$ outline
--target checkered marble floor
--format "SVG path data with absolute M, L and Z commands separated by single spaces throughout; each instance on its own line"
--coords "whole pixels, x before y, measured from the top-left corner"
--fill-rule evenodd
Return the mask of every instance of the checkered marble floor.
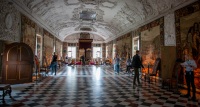
M 50 75 L 43 79 L 42 81 L 30 83 L 12 85 L 12 96 L 14 100 L 10 99 L 7 95 L 5 98 L 6 104 L 2 104 L 0 101 L 0 107 L 46 107 L 107 107 L 162 107 L 173 107 L 171 106 L 180 107 L 186 107 L 184 106 L 193 107 L 200 107 L 200 95 L 198 91 L 197 95 L 197 102 L 190 101 L 186 98 L 180 96 L 187 91 L 184 89 L 180 89 L 180 95 L 173 92 L 162 89 L 160 83 L 154 83 L 150 84 L 141 80 L 141 86 L 134 86 L 133 88 L 132 81 L 132 76 L 127 75 L 122 72 L 119 75 L 115 74 L 111 67 L 107 66 L 63 66 L 59 71 L 56 76 Z

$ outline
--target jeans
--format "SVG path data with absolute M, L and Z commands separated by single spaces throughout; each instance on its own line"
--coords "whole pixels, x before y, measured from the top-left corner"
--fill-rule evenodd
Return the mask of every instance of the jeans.
M 49 69 L 53 68 L 52 69 L 51 75 L 52 73 L 52 76 L 54 71 L 56 76 L 57 68 L 57 62 L 52 62 L 49 68 Z
M 117 66 L 115 68 L 117 73 L 119 74 L 119 72 L 120 68 L 118 64 L 114 65 Z

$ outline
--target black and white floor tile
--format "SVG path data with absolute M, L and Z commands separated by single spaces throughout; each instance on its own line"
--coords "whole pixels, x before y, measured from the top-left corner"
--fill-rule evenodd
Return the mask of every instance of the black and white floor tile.
M 122 72 L 118 75 L 114 73 L 113 69 L 109 66 L 63 66 L 56 75 L 50 75 L 43 79 L 42 81 L 30 83 L 12 85 L 12 96 L 15 100 L 10 99 L 7 95 L 5 98 L 6 100 L 6 104 L 2 104 L 0 101 L 0 107 L 62 107 L 174 107 L 200 107 L 200 93 L 197 91 L 197 101 L 195 102 L 180 96 L 186 93 L 186 89 L 180 89 L 180 94 L 177 94 L 171 91 L 165 90 L 167 89 L 162 89 L 159 83 L 150 83 L 141 80 L 141 86 L 133 86 L 132 81 L 132 77 Z

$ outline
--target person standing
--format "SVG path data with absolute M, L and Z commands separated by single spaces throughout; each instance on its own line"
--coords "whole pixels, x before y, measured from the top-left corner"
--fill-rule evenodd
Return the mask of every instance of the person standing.
M 189 98 L 190 96 L 190 84 L 192 87 L 193 93 L 192 100 L 195 101 L 196 101 L 196 90 L 194 82 L 194 69 L 198 68 L 197 67 L 197 65 L 195 61 L 192 56 L 192 54 L 186 54 L 185 57 L 185 62 L 181 63 L 181 64 L 185 69 L 185 75 L 187 87 L 187 94 L 183 96 Z
M 51 64 L 49 68 L 50 70 L 52 67 L 52 76 L 54 71 L 55 74 L 53 75 L 56 75 L 57 69 L 57 56 L 55 52 L 54 53 L 54 54 L 52 58 Z
M 81 57 L 82 65 L 85 65 L 85 58 L 83 54 Z
M 114 59 L 114 65 L 116 73 L 119 75 L 120 65 L 120 59 L 118 55 L 116 55 L 116 57 Z
M 131 57 L 129 55 L 126 62 L 126 73 L 132 73 L 130 72 L 131 66 Z
M 133 85 L 136 85 L 135 80 L 136 82 L 136 78 L 139 86 L 140 85 L 139 76 L 139 70 L 142 66 L 143 69 L 144 67 L 142 64 L 139 54 L 139 50 L 136 50 L 136 54 L 133 56 L 132 61 L 132 66 L 134 69 L 135 75 L 134 73 Z
M 68 56 L 66 56 L 65 59 L 65 64 L 68 64 Z

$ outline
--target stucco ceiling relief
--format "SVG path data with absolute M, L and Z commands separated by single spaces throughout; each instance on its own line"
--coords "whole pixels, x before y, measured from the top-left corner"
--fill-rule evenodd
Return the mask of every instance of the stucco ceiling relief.
M 87 32 L 95 35 L 100 36 L 107 42 L 120 36 L 125 34 L 158 18 L 164 15 L 169 11 L 174 11 L 175 7 L 188 4 L 193 2 L 196 0 L 9 0 L 12 2 L 18 7 L 21 12 L 41 26 L 53 34 L 57 37 L 62 40 L 73 34 L 84 32 Z
M 85 8 L 85 6 L 83 5 L 79 7 L 74 9 L 73 14 L 72 20 L 77 21 L 82 21 L 80 18 L 80 14 L 82 11 L 95 12 L 96 14 L 96 20 L 91 20 L 94 22 L 102 22 L 103 21 L 103 17 L 104 13 L 101 9 L 97 8 L 95 9 L 89 8 Z
M 116 7 L 117 6 L 117 2 L 115 2 L 107 0 L 64 0 L 66 6 L 67 4 L 67 6 L 74 5 L 78 5 L 82 4 L 89 5 L 97 5 L 101 7 L 110 8 L 111 8 L 111 9 Z

